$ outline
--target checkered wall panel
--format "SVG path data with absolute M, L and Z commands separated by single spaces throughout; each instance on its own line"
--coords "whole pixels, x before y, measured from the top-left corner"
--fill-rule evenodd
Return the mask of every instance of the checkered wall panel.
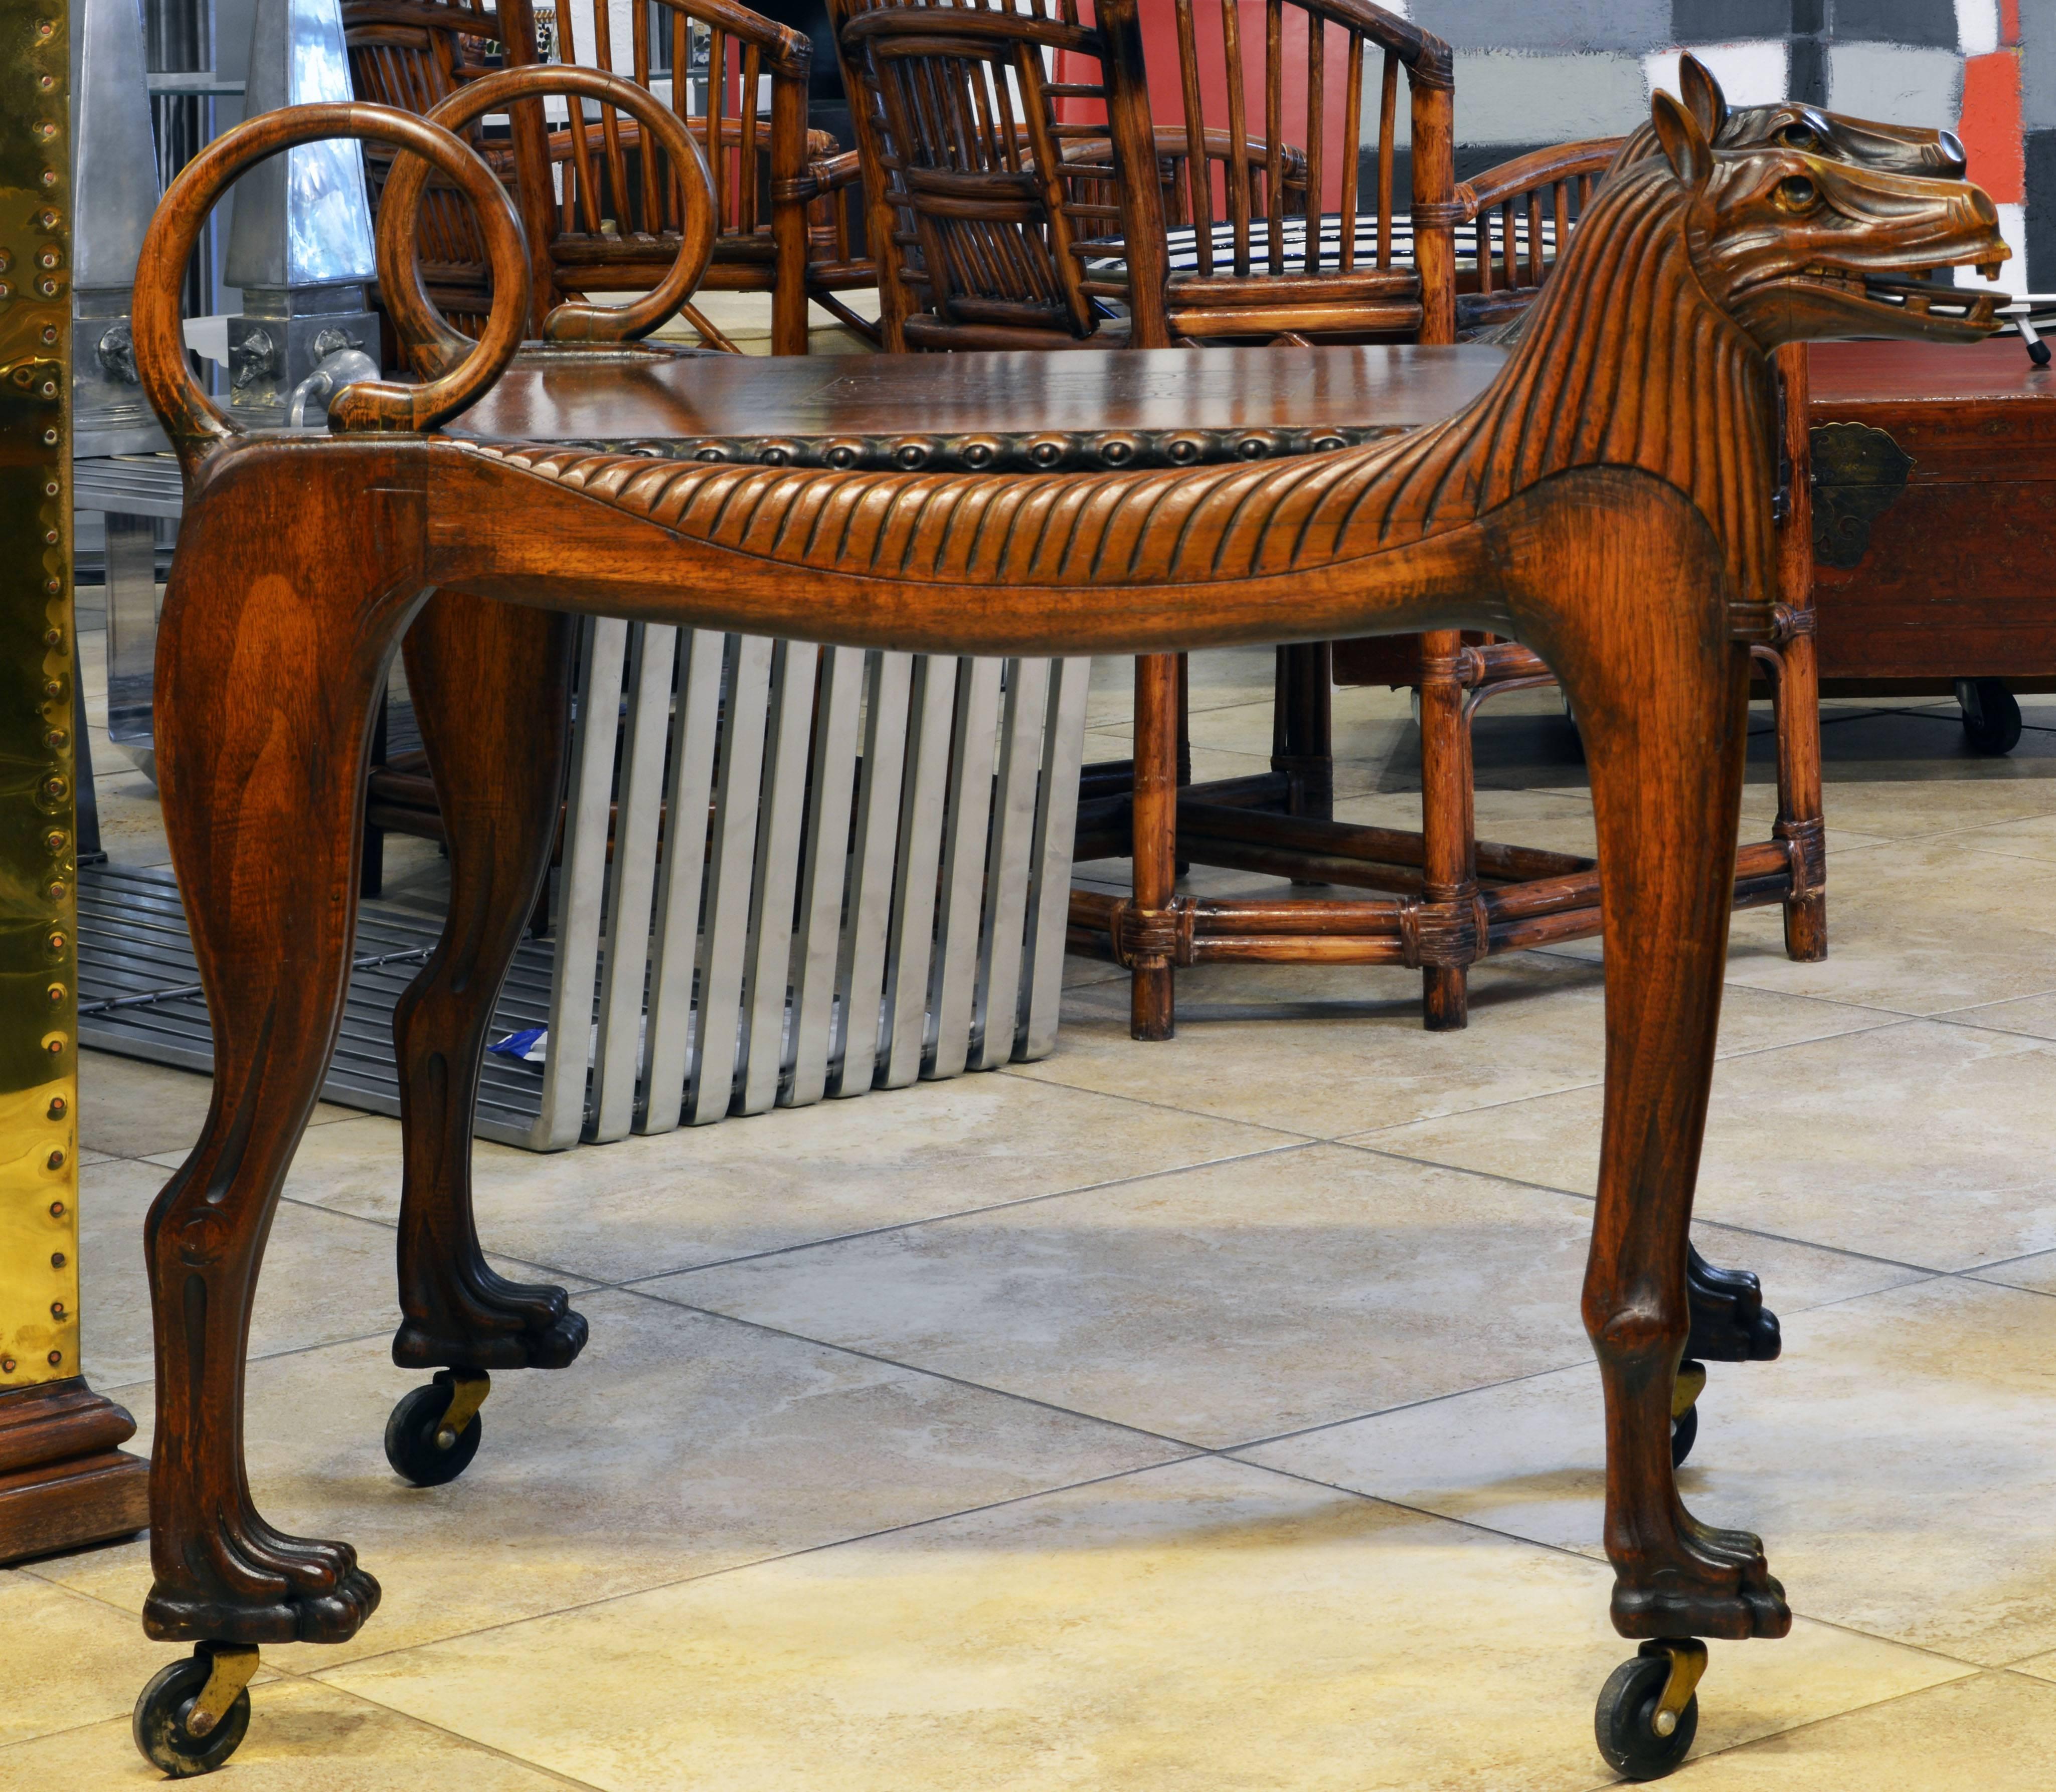
M 2056 0 L 1410 0 L 1399 9 L 1456 47 L 1458 172 L 1466 176 L 1525 150 L 1576 137 L 1623 133 L 1645 117 L 1652 85 L 1676 86 L 1676 52 L 1689 46 L 1715 70 L 1733 101 L 1751 104 L 1790 96 L 1881 121 L 1951 127 L 1963 138 L 1972 176 L 1991 192 L 2014 256 L 1999 283 L 2009 290 L 2056 291 Z

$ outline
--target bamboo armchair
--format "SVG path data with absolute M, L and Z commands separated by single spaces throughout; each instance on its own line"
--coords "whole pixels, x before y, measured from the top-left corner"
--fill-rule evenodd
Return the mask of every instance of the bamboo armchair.
M 671 109 L 686 117 L 714 177 L 714 240 L 701 285 L 708 290 L 769 292 L 773 298 L 773 352 L 805 353 L 810 296 L 868 333 L 833 294 L 874 283 L 868 263 L 851 252 L 848 208 L 857 202 L 857 171 L 825 134 L 804 127 L 811 43 L 732 0 L 656 0 L 668 30 L 653 29 L 650 7 L 638 5 L 627 60 L 638 85 L 667 85 Z M 525 101 L 513 107 L 507 136 L 487 136 L 483 122 L 469 127 L 469 141 L 516 195 L 528 237 L 532 315 L 539 321 L 559 299 L 596 291 L 646 291 L 662 280 L 676 259 L 681 217 L 679 184 L 661 156 L 647 167 L 642 129 L 608 101 L 586 104 L 577 129 L 561 101 Z M 360 99 L 423 113 L 496 66 L 533 65 L 541 54 L 532 0 L 344 0 L 343 16 L 354 89 Z M 420 213 L 425 273 L 432 299 L 456 326 L 476 333 L 490 307 L 490 269 L 479 224 L 454 187 L 439 179 Z M 594 42 L 585 45 L 570 6 L 557 7 L 548 50 L 556 61 L 614 70 L 622 57 L 603 0 L 589 10 Z M 693 42 L 703 32 L 705 107 L 691 111 Z M 382 196 L 393 152 L 374 146 L 366 157 L 375 201 Z M 683 312 L 710 346 L 734 346 L 690 305 Z M 761 85 L 770 89 L 768 117 L 756 101 Z

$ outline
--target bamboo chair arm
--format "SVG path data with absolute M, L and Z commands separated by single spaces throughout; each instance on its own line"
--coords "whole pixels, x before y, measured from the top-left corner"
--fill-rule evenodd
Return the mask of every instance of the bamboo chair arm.
M 343 0 L 341 14 L 346 34 L 378 26 L 401 26 L 441 34 L 454 34 L 486 42 L 504 44 L 499 12 L 492 7 L 460 8 L 427 0 Z
M 530 65 L 499 71 L 450 95 L 427 115 L 431 123 L 453 131 L 516 101 L 553 93 L 611 104 L 632 116 L 670 160 L 682 192 L 679 247 L 670 271 L 652 290 L 623 307 L 599 307 L 577 299 L 559 303 L 542 320 L 540 334 L 548 342 L 622 342 L 645 337 L 675 314 L 695 289 L 711 255 L 715 227 L 711 178 L 698 145 L 679 117 L 650 90 L 623 77 L 574 65 Z M 460 362 L 472 345 L 441 317 L 427 294 L 421 274 L 416 225 L 429 168 L 418 156 L 400 157 L 381 199 L 377 255 L 381 292 L 410 360 L 425 374 L 441 374 Z
M 811 69 L 813 44 L 807 37 L 732 0 L 660 0 L 669 9 L 763 51 L 765 71 L 784 77 L 806 79 Z
M 1357 32 L 1392 53 L 1407 69 L 1410 80 L 1421 85 L 1449 89 L 1453 87 L 1453 61 L 1450 45 L 1435 35 L 1368 0 L 1295 0 L 1307 12 L 1347 30 Z
M 504 187 L 473 149 L 440 125 L 393 109 L 361 103 L 330 103 L 287 108 L 260 115 L 213 140 L 175 179 L 153 216 L 142 245 L 132 306 L 132 325 L 140 383 L 169 436 L 189 480 L 211 450 L 245 431 L 212 403 L 191 370 L 180 334 L 180 295 L 184 275 L 201 228 L 219 196 L 243 170 L 273 154 L 307 143 L 338 138 L 395 144 L 450 179 L 471 201 L 484 235 L 494 279 L 492 307 L 484 333 L 461 362 L 418 386 L 369 381 L 345 387 L 331 403 L 330 417 L 346 430 L 427 430 L 469 406 L 498 379 L 520 346 L 526 306 L 527 263 L 521 229 Z
M 1615 138 L 1580 140 L 1536 151 L 1494 167 L 1457 186 L 1455 196 L 1466 223 L 1474 221 L 1481 213 L 1545 185 L 1583 175 L 1601 175 L 1610 168 L 1625 139 Z
M 845 44 L 865 45 L 878 38 L 920 40 L 928 46 L 959 38 L 972 46 L 971 54 L 985 54 L 994 41 L 1014 42 L 1077 53 L 1103 61 L 1107 53 L 1105 40 L 1097 31 L 1038 16 L 986 11 L 971 7 L 923 6 L 886 6 L 850 18 L 841 28 Z

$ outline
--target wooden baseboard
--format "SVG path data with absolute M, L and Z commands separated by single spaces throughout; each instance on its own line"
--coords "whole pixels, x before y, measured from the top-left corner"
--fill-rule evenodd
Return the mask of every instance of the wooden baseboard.
M 90 1390 L 82 1378 L 69 1379 L 0 1393 L 0 1565 L 132 1535 L 148 1524 L 148 1464 L 117 1446 L 134 1435 L 135 1422 L 125 1409 Z

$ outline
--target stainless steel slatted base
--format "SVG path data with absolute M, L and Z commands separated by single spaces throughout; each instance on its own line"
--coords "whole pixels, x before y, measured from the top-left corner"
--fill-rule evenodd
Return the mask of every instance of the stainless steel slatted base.
M 1089 662 L 926 658 L 601 620 L 584 624 L 554 936 L 523 944 L 498 1007 L 494 1036 L 545 1027 L 550 1048 L 540 1066 L 488 1054 L 476 1129 L 480 1136 L 540 1150 L 615 1139 L 1046 1056 L 1055 1039 Z M 80 879 L 81 1040 L 88 1046 L 200 1070 L 212 1069 L 211 1037 L 177 892 L 168 872 L 98 868 Z M 439 925 L 420 913 L 374 901 L 362 904 L 346 1019 L 323 1095 L 346 1106 L 399 1112 L 390 1019 L 399 995 L 434 948 Z
M 176 885 L 168 868 L 137 869 L 81 868 L 79 882 L 80 1042 L 89 1047 L 208 1073 L 213 1068 L 210 1028 Z M 322 1094 L 333 1103 L 397 1117 L 400 1109 L 391 1018 L 399 996 L 435 947 L 441 925 L 417 912 L 374 901 L 360 904 L 354 971 L 338 1044 Z M 540 1107 L 541 1069 L 488 1054 L 475 1128 L 479 1136 L 517 1145 L 528 1145 Z M 524 942 L 500 999 L 494 1035 L 548 1023 L 554 947 L 545 940 Z

